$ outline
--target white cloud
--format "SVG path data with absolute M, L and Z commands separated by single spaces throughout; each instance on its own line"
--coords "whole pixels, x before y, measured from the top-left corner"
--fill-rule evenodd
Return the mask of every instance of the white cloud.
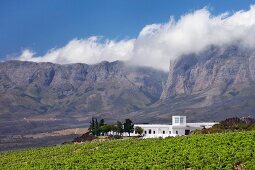
M 35 56 L 35 53 L 27 49 L 23 51 L 19 59 L 21 60 L 25 60 L 39 62 L 50 62 L 63 64 L 72 63 L 83 63 L 92 64 L 97 63 L 101 61 L 107 60 L 108 61 L 122 60 L 127 61 L 132 55 L 133 44 L 134 40 L 122 40 L 117 42 L 112 40 L 102 40 L 98 37 L 91 37 L 87 39 L 79 39 L 81 40 L 75 39 L 71 40 L 68 44 L 61 48 L 51 50 L 41 57 Z
M 24 49 L 26 50 L 23 50 L 21 55 L 19 57 L 20 60 L 28 60 L 35 59 L 37 58 L 33 56 L 36 54 L 32 51 L 28 49 Z
M 71 40 L 68 44 L 61 48 L 51 50 L 42 56 L 36 56 L 35 53 L 29 50 L 24 50 L 19 57 L 20 60 L 26 60 L 38 62 L 51 62 L 63 64 L 70 63 L 83 63 L 94 64 L 105 60 L 110 61 L 121 60 L 128 61 L 134 64 L 153 67 L 159 69 L 168 70 L 169 65 L 169 61 L 175 59 L 184 54 L 191 53 L 195 53 L 200 51 L 211 45 L 227 45 L 231 43 L 239 43 L 244 46 L 254 48 L 255 46 L 255 6 L 251 6 L 249 10 L 245 11 L 238 11 L 231 15 L 227 13 L 222 14 L 214 17 L 207 8 L 204 8 L 182 16 L 177 22 L 171 16 L 169 22 L 160 24 L 153 24 L 145 26 L 141 31 L 136 39 L 126 39 L 118 41 L 104 39 L 97 37 L 91 37 L 87 39 L 77 39 Z

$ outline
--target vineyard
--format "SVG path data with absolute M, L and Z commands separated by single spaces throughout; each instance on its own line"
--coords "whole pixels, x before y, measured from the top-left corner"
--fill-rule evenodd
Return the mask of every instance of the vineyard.
M 184 137 L 179 137 L 164 139 L 140 139 L 118 140 L 107 142 L 95 142 L 83 144 L 76 144 L 25 150 L 21 151 L 0 152 L 0 168 L 5 170 L 8 169 L 182 169 L 238 169 L 255 169 L 255 131 L 251 131 L 249 132 L 237 132 L 222 134 L 195 135 Z

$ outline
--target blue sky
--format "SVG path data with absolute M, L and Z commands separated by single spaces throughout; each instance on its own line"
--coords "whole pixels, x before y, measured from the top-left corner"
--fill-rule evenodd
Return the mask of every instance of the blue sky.
M 117 40 L 125 38 L 135 38 L 144 26 L 153 23 L 163 23 L 168 22 L 170 16 L 173 16 L 177 19 L 186 13 L 208 6 L 212 14 L 216 15 L 226 11 L 232 12 L 240 10 L 247 10 L 251 4 L 255 4 L 255 1 L 235 0 L 216 0 L 212 1 L 204 0 L 148 0 L 72 0 L 1 0 L 0 3 L 0 58 L 4 59 L 6 56 L 17 55 L 24 49 L 32 49 L 39 55 L 44 55 L 49 49 L 62 47 L 74 38 L 86 38 L 95 35 Z

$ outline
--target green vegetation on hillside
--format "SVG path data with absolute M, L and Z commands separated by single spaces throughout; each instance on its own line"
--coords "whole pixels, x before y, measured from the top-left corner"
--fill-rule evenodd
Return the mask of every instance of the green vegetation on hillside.
M 163 139 L 143 139 L 121 140 L 106 142 L 95 142 L 83 144 L 67 145 L 17 151 L 4 152 L 0 153 L 0 168 L 3 169 L 84 169 L 236 169 L 235 167 L 242 167 L 246 169 L 255 169 L 255 131 L 248 132 L 240 132 L 220 134 L 200 135 L 195 135 L 184 137 L 179 137 Z
M 191 133 L 196 134 L 205 134 L 220 133 L 231 132 L 244 131 L 248 131 L 255 130 L 255 120 L 254 118 L 246 117 L 239 118 L 237 117 L 231 117 L 233 118 L 228 118 L 223 121 L 219 122 L 219 124 L 216 124 L 210 128 L 206 129 L 192 131 L 194 132 Z

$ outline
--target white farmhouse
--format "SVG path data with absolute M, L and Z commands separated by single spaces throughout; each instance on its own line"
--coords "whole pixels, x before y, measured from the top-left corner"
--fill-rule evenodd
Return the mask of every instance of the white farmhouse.
M 138 126 L 142 128 L 144 130 L 143 135 L 144 138 L 156 138 L 161 137 L 163 138 L 171 136 L 180 136 L 187 135 L 192 131 L 198 129 L 209 128 L 213 126 L 215 124 L 217 124 L 217 122 L 212 122 L 192 123 L 186 123 L 186 116 L 172 116 L 172 125 L 170 124 L 136 124 L 135 123 L 134 128 Z M 137 136 L 139 135 L 135 132 L 134 132 L 129 135 L 133 136 Z

